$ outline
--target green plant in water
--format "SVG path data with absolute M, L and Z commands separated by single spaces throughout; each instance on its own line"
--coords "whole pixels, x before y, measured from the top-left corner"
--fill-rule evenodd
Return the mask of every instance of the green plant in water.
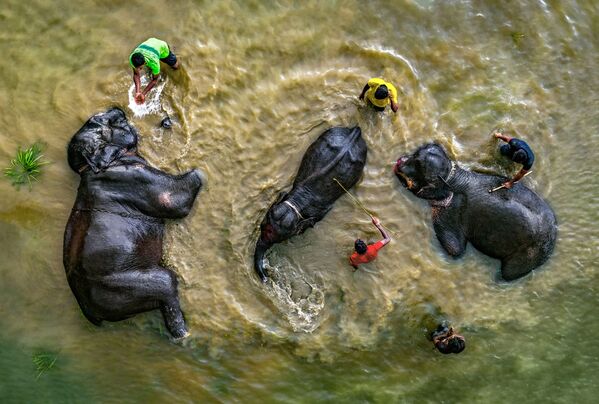
M 32 146 L 23 150 L 19 146 L 15 159 L 11 160 L 11 166 L 5 169 L 5 176 L 11 181 L 12 185 L 19 189 L 21 185 L 28 184 L 31 190 L 33 180 L 38 182 L 38 178 L 41 173 L 41 167 L 47 163 L 40 160 L 43 156 L 41 147 L 38 143 Z
M 516 45 L 520 45 L 524 38 L 525 38 L 525 34 L 520 32 L 512 32 L 511 35 L 513 41 Z
M 51 369 L 54 365 L 58 357 L 58 354 L 49 353 L 37 353 L 32 356 L 32 360 L 36 367 L 38 373 L 36 379 L 36 380 L 45 372 Z

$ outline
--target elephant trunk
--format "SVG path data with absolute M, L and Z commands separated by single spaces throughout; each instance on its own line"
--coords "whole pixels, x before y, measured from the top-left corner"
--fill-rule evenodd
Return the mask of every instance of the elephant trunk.
M 259 238 L 256 245 L 255 249 L 254 258 L 254 267 L 262 282 L 265 283 L 267 279 L 267 276 L 264 267 L 264 256 L 268 250 L 272 245 L 264 242 L 261 238 Z

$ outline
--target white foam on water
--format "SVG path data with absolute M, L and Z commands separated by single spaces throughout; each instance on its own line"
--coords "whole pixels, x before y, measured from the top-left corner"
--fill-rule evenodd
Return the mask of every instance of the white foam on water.
M 283 259 L 283 261 L 279 267 L 273 266 L 265 258 L 265 268 L 267 268 L 269 275 L 269 283 L 273 288 L 267 293 L 275 305 L 286 317 L 294 332 L 303 332 L 310 333 L 317 329 L 320 324 L 321 314 L 324 307 L 324 294 L 322 288 L 314 281 L 310 279 L 302 272 L 301 268 L 297 267 Z
M 135 117 L 141 117 L 150 114 L 159 114 L 163 109 L 160 100 L 162 92 L 166 84 L 166 80 L 160 78 L 158 82 L 155 86 L 146 96 L 144 104 L 137 104 L 135 100 L 135 84 L 131 85 L 128 92 L 129 103 L 128 107 L 133 113 Z M 141 82 L 142 89 L 146 86 L 149 81 L 147 77 L 143 76 L 142 75 Z

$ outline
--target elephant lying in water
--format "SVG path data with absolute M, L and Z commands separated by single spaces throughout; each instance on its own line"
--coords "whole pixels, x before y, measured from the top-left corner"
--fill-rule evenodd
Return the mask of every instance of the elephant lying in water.
M 160 308 L 168 330 L 175 339 L 188 335 L 177 293 L 177 280 L 173 271 L 160 265 L 165 218 L 173 219 L 187 216 L 202 185 L 200 173 L 196 170 L 180 175 L 171 175 L 150 167 L 144 159 L 137 154 L 137 132 L 128 122 L 122 110 L 114 108 L 92 116 L 72 138 L 68 147 L 68 161 L 70 166 L 81 178 L 76 200 L 65 230 L 63 259 L 68 281 L 84 315 L 95 325 L 100 325 L 102 320 L 119 321 L 139 313 Z
M 492 193 L 487 192 L 506 181 L 504 177 L 480 174 L 461 169 L 455 162 L 450 161 L 442 147 L 436 144 L 428 144 L 419 148 L 411 155 L 400 157 L 394 168 L 395 173 L 402 184 L 418 197 L 428 200 L 432 208 L 433 225 L 438 239 L 443 247 L 451 256 L 458 257 L 464 252 L 468 241 L 485 254 L 502 261 L 501 272 L 504 279 L 509 281 L 522 277 L 545 262 L 551 254 L 555 244 L 557 232 L 557 223 L 554 213 L 548 204 L 532 191 L 520 183 L 516 183 L 510 191 L 505 189 Z
M 335 177 L 347 189 L 351 188 L 360 178 L 366 161 L 367 147 L 361 135 L 360 127 L 349 128 L 335 127 L 326 131 L 314 142 L 310 145 L 304 156 L 290 192 L 281 194 L 279 198 L 269 209 L 261 225 L 261 234 L 256 245 L 254 257 L 254 266 L 262 281 L 266 282 L 266 275 L 263 262 L 264 255 L 271 246 L 286 240 L 295 235 L 300 234 L 323 218 L 332 207 L 333 203 L 345 192 L 334 180 Z

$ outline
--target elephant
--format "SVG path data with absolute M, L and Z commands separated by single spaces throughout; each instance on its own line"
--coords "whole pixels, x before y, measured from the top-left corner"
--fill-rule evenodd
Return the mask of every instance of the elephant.
M 412 154 L 400 157 L 394 167 L 394 171 L 401 184 L 412 192 L 416 197 L 428 200 L 432 210 L 433 226 L 438 240 L 450 256 L 459 257 L 464 253 L 468 240 L 478 250 L 491 257 L 501 260 L 501 275 L 504 280 L 511 281 L 522 277 L 543 264 L 552 255 L 557 235 L 557 220 L 551 207 L 535 193 L 521 183 L 516 183 L 512 189 L 502 189 L 492 193 L 488 191 L 508 180 L 504 177 L 476 173 L 460 168 L 457 163 L 449 159 L 444 149 L 439 144 L 429 143 L 420 147 Z
M 137 152 L 138 135 L 136 129 L 130 125 L 123 111 L 117 108 L 92 116 L 72 138 L 68 146 L 68 162 L 72 170 L 81 175 L 76 199 L 64 233 L 63 261 L 69 285 L 85 317 L 92 323 L 99 326 L 102 321 L 119 321 L 140 313 L 156 309 L 161 310 L 167 330 L 176 341 L 189 335 L 180 306 L 175 272 L 161 265 L 165 219 L 179 219 L 188 215 L 203 184 L 203 175 L 196 169 L 180 175 L 172 175 L 151 167 Z
M 334 127 L 325 131 L 308 148 L 302 160 L 291 190 L 287 193 L 280 194 L 278 200 L 271 205 L 260 226 L 261 232 L 255 248 L 254 267 L 263 283 L 268 279 L 263 264 L 264 256 L 271 246 L 303 233 L 307 228 L 312 227 L 330 211 L 334 202 L 345 192 L 335 179 L 347 189 L 352 188 L 361 177 L 367 156 L 367 148 L 359 127 L 348 128 L 342 127 Z

